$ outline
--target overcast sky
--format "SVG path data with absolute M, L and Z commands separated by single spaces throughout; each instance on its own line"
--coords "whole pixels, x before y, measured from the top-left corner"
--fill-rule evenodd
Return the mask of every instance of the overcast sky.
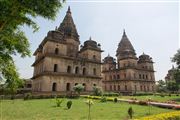
M 163 79 L 172 65 L 170 59 L 176 52 L 179 47 L 179 5 L 178 1 L 173 0 L 169 1 L 163 1 L 155 2 L 143 0 L 141 1 L 126 1 L 121 2 L 117 0 L 118 1 L 82 1 L 75 2 L 73 1 L 68 1 L 64 4 L 62 9 L 58 13 L 55 21 L 50 21 L 39 17 L 34 20 L 39 24 L 40 28 L 38 32 L 33 33 L 31 29 L 25 26 L 23 28 L 29 40 L 31 45 L 31 49 L 32 53 L 34 52 L 40 43 L 44 38 L 49 30 L 54 30 L 56 26 L 59 26 L 63 19 L 66 13 L 68 5 L 69 7 L 70 5 L 73 18 L 80 37 L 81 44 L 91 36 L 93 40 L 95 40 L 102 45 L 102 48 L 105 52 L 102 53 L 102 59 L 109 54 L 114 57 L 115 57 L 117 47 L 121 39 L 123 32 L 124 28 L 128 37 L 135 49 L 137 54 L 137 57 L 143 53 L 150 55 L 155 63 L 154 65 L 156 73 L 155 74 L 156 80 Z M 34 57 L 26 58 L 20 58 L 19 56 L 15 56 L 15 61 L 19 72 L 22 78 L 31 78 L 33 74 L 33 69 L 31 66 L 34 61 Z

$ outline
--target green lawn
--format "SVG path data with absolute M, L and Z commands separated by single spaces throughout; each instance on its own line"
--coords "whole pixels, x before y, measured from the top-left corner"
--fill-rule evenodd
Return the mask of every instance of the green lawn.
M 180 96 L 172 95 L 171 97 L 169 96 L 164 96 L 164 97 L 152 95 L 149 95 L 145 96 L 123 96 L 119 98 L 131 99 L 129 98 L 135 98 L 139 100 L 148 100 L 149 98 L 156 101 L 162 102 L 169 101 L 173 101 L 171 100 L 175 101 L 180 104 Z
M 53 99 L 38 99 L 23 101 L 25 100 L 14 100 L 14 102 L 10 100 L 1 100 L 0 109 L 1 107 L 0 118 L 0 119 L 5 120 L 76 120 L 87 119 L 88 113 L 88 106 L 84 102 L 88 99 L 82 98 L 78 99 L 72 99 L 73 105 L 72 103 L 72 108 L 69 110 L 66 109 L 66 105 L 67 99 L 63 102 L 62 107 L 55 107 L 55 100 Z M 102 103 L 97 100 L 95 101 L 94 99 L 94 104 L 91 109 L 92 111 L 91 116 L 92 114 L 92 120 L 96 119 L 101 120 L 123 120 L 127 118 L 127 110 L 131 105 L 133 109 L 135 114 L 134 115 L 135 119 L 140 117 L 145 116 L 148 114 L 149 108 L 148 106 L 132 105 L 127 103 L 121 102 L 117 103 L 111 102 Z M 172 111 L 173 110 L 159 108 L 151 106 L 151 114 L 156 114 L 164 112 Z

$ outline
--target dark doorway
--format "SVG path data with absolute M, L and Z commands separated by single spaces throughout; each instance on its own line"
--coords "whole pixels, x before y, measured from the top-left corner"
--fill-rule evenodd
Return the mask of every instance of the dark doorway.
M 83 68 L 83 75 L 86 75 L 86 68 Z
M 67 83 L 66 87 L 66 91 L 70 91 L 70 83 Z
M 53 83 L 52 87 L 52 91 L 56 91 L 57 87 L 57 84 L 55 83 Z
M 55 50 L 55 54 L 58 55 L 59 53 L 59 49 L 57 47 Z
M 67 71 L 67 73 L 71 73 L 71 66 L 68 66 Z
M 86 90 L 86 85 L 87 84 L 83 83 L 84 89 L 85 92 Z

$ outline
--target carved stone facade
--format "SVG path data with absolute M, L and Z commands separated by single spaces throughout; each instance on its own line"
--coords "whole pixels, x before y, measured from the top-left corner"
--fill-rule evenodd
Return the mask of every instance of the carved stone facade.
M 117 61 L 112 57 L 109 54 L 108 56 L 104 58 L 102 67 L 103 83 L 103 87 L 105 91 L 109 91 L 127 93 L 146 92 L 153 92 L 155 88 L 155 80 L 153 64 L 152 58 L 148 55 L 144 54 L 139 56 L 139 58 L 136 57 L 136 54 L 134 49 L 125 32 L 125 30 L 122 37 L 122 38 L 118 46 L 118 48 L 116 53 L 117 59 Z
M 36 56 L 35 61 L 32 66 L 34 67 L 33 82 L 33 92 L 50 92 L 54 91 L 61 92 L 73 91 L 73 87 L 77 84 L 81 84 L 85 86 L 85 91 L 92 91 L 94 86 L 101 86 L 101 53 L 102 51 L 99 44 L 95 41 L 90 38 L 89 40 L 85 41 L 83 47 L 82 45 L 79 51 L 80 40 L 79 42 L 79 36 L 72 18 L 70 8 L 69 8 L 63 21 L 60 25 L 56 30 L 50 31 L 48 33 L 35 52 L 33 56 Z
M 37 49 L 34 54 L 35 58 L 35 61 L 32 66 L 34 67 L 33 82 L 32 88 L 34 92 L 53 92 L 51 91 L 64 92 L 73 91 L 73 86 L 80 84 L 85 85 L 85 91 L 89 92 L 93 90 L 93 86 L 100 86 L 106 91 L 121 92 L 130 93 L 135 92 L 146 91 L 150 92 L 154 91 L 155 85 L 155 81 L 153 63 L 152 58 L 144 54 L 138 57 L 137 59 L 135 51 L 129 40 L 126 35 L 125 30 L 117 50 L 117 61 L 112 57 L 108 55 L 108 56 L 104 58 L 103 63 L 101 61 L 101 52 L 102 52 L 100 44 L 90 38 L 83 43 L 85 44 L 80 46 L 79 36 L 72 18 L 70 8 L 69 8 L 63 21 L 58 28 L 52 31 L 49 31 L 47 35 L 41 43 Z

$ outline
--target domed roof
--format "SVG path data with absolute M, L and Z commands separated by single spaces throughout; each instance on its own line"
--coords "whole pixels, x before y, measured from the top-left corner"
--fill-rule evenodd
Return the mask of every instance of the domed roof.
M 115 59 L 111 56 L 108 54 L 108 56 L 103 59 L 103 62 L 106 63 L 115 63 Z
M 96 48 L 97 48 L 97 42 L 92 40 L 90 36 L 89 40 L 85 41 L 84 43 L 84 47 L 90 46 Z
M 75 25 L 72 17 L 70 7 L 68 7 L 68 11 L 66 12 L 66 16 L 65 16 L 63 21 L 60 25 L 58 29 L 58 31 L 62 32 L 64 35 L 64 37 L 72 37 L 77 41 L 79 41 L 79 36 Z
M 103 52 L 100 47 L 102 45 L 98 44 L 97 43 L 97 42 L 91 39 L 91 38 L 90 36 L 89 40 L 88 40 L 84 42 L 84 46 L 81 45 L 81 50 L 80 51 L 86 50 L 87 49 L 91 49 L 101 52 Z
M 143 53 L 143 54 L 139 56 L 139 61 L 138 59 L 139 64 L 141 62 L 153 62 L 151 57 L 148 55 Z
M 125 32 L 125 30 L 124 30 L 122 38 L 119 44 L 116 52 L 116 56 L 120 55 L 122 59 L 123 58 L 126 58 L 132 56 L 130 57 L 136 58 L 135 54 L 136 56 L 136 54 L 134 49 Z

